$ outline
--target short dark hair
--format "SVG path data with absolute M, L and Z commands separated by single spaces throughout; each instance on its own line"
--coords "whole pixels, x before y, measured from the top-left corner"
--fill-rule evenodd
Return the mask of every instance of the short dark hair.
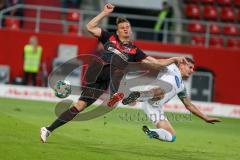
M 186 57 L 184 58 L 188 61 L 187 62 L 194 64 L 195 64 L 195 62 L 192 58 L 188 57 Z
M 118 24 L 126 22 L 130 24 L 130 23 L 126 18 L 122 17 L 117 17 L 116 21 L 116 25 L 118 25 Z

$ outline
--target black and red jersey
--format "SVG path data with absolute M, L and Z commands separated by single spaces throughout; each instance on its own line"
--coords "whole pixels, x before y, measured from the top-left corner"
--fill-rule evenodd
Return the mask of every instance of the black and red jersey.
M 130 42 L 126 44 L 122 43 L 119 39 L 117 35 L 114 33 L 112 33 L 102 30 L 101 35 L 99 38 L 99 41 L 103 43 L 105 49 L 102 54 L 101 57 L 105 62 L 114 65 L 116 65 L 112 63 L 115 63 L 112 59 L 113 56 L 117 55 L 127 62 L 139 62 L 147 57 L 145 53 L 132 43 Z

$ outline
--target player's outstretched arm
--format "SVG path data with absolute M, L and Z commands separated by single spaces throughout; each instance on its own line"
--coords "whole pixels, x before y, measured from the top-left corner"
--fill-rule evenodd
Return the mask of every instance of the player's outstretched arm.
M 208 117 L 208 116 L 203 114 L 194 104 L 192 104 L 190 99 L 186 97 L 182 98 L 181 99 L 181 100 L 187 109 L 195 115 L 204 120 L 205 122 L 214 124 L 216 122 L 221 122 L 221 120 L 217 118 L 212 117 Z
M 96 37 L 100 37 L 101 35 L 101 28 L 98 27 L 99 24 L 103 18 L 107 16 L 112 12 L 113 12 L 114 8 L 114 6 L 112 4 L 108 3 L 104 6 L 104 9 L 95 17 L 91 20 L 89 21 L 91 22 L 87 23 L 86 27 L 89 33 L 90 33 L 94 36 Z
M 166 59 L 157 59 L 153 57 L 149 56 L 147 57 L 143 60 L 142 61 L 143 64 L 152 69 L 159 69 L 159 68 L 167 66 L 173 63 L 180 63 L 185 62 L 183 63 L 188 63 L 185 58 L 186 57 L 173 57 Z

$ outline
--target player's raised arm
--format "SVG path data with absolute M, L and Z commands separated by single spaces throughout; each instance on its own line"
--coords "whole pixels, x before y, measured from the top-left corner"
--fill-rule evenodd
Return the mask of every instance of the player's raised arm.
M 180 98 L 183 103 L 187 109 L 195 115 L 204 120 L 205 122 L 214 124 L 216 122 L 221 122 L 221 120 L 217 118 L 211 117 L 209 117 L 201 112 L 197 107 L 193 104 L 192 103 L 190 99 L 191 98 L 185 97 L 181 98 Z
M 95 17 L 91 20 L 90 21 L 86 26 L 87 29 L 89 33 L 90 33 L 94 36 L 96 37 L 100 37 L 101 35 L 101 28 L 98 27 L 99 24 L 103 18 L 107 16 L 112 12 L 113 12 L 114 8 L 115 7 L 111 4 L 109 3 L 105 5 L 103 10 Z
M 159 69 L 159 68 L 167 66 L 173 63 L 187 63 L 186 59 L 184 58 L 186 57 L 173 57 L 166 59 L 157 59 L 153 57 L 149 56 L 144 59 L 142 61 L 143 64 L 148 66 L 149 67 L 153 69 Z

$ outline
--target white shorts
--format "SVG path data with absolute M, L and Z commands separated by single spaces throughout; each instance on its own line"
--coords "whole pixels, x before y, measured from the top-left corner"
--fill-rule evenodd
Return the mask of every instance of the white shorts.
M 167 120 L 167 118 L 165 114 L 164 113 L 163 107 L 161 106 L 153 106 L 151 102 L 152 101 L 146 101 L 141 103 L 142 107 L 143 110 L 149 119 L 152 123 L 156 124 L 160 121 Z
M 148 85 L 142 86 L 137 86 L 130 88 L 130 91 L 148 91 L 154 88 L 162 88 L 160 89 L 164 90 L 165 94 L 162 100 L 156 101 L 147 100 L 141 101 L 142 107 L 145 113 L 151 121 L 155 124 L 163 120 L 167 120 L 167 118 L 165 114 L 164 115 L 163 105 L 173 98 L 176 94 L 176 92 L 172 85 L 170 83 L 163 81 L 162 81 L 159 80 L 154 83 Z

